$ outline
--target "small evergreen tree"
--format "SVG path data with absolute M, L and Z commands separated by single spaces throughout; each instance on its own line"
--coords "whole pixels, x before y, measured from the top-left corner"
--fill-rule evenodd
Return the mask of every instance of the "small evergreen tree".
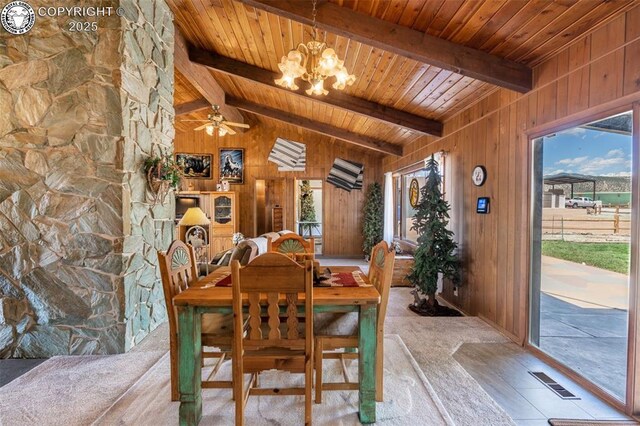
M 374 246 L 383 240 L 383 226 L 384 220 L 383 199 L 381 187 L 379 183 L 376 182 L 369 185 L 366 197 L 364 208 L 363 233 L 363 249 L 366 258 L 368 258 Z
M 309 180 L 303 180 L 300 186 L 300 198 L 301 202 L 300 209 L 300 222 L 316 222 L 316 215 L 313 194 Z M 313 225 L 309 223 L 305 224 L 302 224 L 302 230 L 307 229 L 308 235 L 311 235 L 311 232 Z
M 300 221 L 309 222 L 316 222 L 316 216 L 314 203 L 313 192 L 311 188 L 309 180 L 303 180 L 300 189 L 301 206 L 300 213 Z
M 427 162 L 426 168 L 428 175 L 425 183 L 420 192 L 420 200 L 416 208 L 412 229 L 418 233 L 418 246 L 414 254 L 414 264 L 408 278 L 416 288 L 414 292 L 415 302 L 410 308 L 418 313 L 431 315 L 437 309 L 436 293 L 439 273 L 457 284 L 459 280 L 459 261 L 456 253 L 457 245 L 453 238 L 453 232 L 446 228 L 449 221 L 449 204 L 444 200 L 440 189 L 441 179 L 438 169 L 438 165 L 433 156 Z M 420 299 L 419 294 L 427 297 Z

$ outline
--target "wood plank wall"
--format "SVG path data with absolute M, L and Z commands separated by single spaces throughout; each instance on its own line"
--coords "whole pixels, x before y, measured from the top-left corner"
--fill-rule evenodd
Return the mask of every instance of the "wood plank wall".
M 452 227 L 460 244 L 465 264 L 465 284 L 455 297 L 450 286 L 446 286 L 443 296 L 450 302 L 469 314 L 483 317 L 517 342 L 522 344 L 526 338 L 529 267 L 529 239 L 530 161 L 529 136 L 538 136 L 558 130 L 558 126 L 574 125 L 626 107 L 630 109 L 632 102 L 640 101 L 640 7 L 636 7 L 574 43 L 534 69 L 534 90 L 524 96 L 501 88 L 445 122 L 445 136 L 439 139 L 425 137 L 405 147 L 403 158 L 384 157 L 383 171 L 398 170 L 442 149 L 448 151 L 446 191 L 452 206 Z M 488 174 L 487 183 L 479 189 L 472 184 L 470 174 L 475 164 L 485 164 Z M 478 216 L 475 211 L 476 199 L 481 196 L 491 196 L 491 214 Z
M 203 131 L 177 132 L 175 142 L 175 152 L 202 153 L 211 153 L 214 157 L 213 180 L 190 179 L 183 183 L 183 190 L 187 189 L 189 182 L 193 183 L 195 190 L 214 190 L 218 179 L 219 147 L 245 148 L 245 183 L 241 185 L 232 185 L 231 190 L 239 192 L 239 230 L 246 236 L 254 236 L 254 211 L 255 179 L 285 178 L 285 200 L 283 204 L 287 229 L 294 230 L 294 179 L 312 178 L 325 180 L 335 158 L 338 157 L 359 162 L 364 164 L 364 190 L 348 192 L 335 188 L 332 184 L 324 183 L 324 230 L 325 234 L 323 251 L 324 255 L 345 256 L 362 256 L 362 241 L 361 232 L 364 195 L 369 184 L 376 181 L 382 184 L 381 162 L 383 156 L 372 151 L 359 148 L 349 144 L 291 126 L 285 126 L 265 119 L 244 133 L 220 138 L 216 136 L 209 136 Z M 276 165 L 266 160 L 277 136 L 307 144 L 307 172 L 278 172 Z

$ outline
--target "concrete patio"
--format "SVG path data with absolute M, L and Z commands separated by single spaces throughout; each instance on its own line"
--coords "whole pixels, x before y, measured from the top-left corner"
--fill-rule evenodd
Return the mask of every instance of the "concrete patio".
M 620 399 L 624 398 L 626 378 L 626 363 L 628 307 L 628 276 L 580 264 L 543 256 L 542 267 L 540 332 L 540 348 L 547 353 L 584 376 Z

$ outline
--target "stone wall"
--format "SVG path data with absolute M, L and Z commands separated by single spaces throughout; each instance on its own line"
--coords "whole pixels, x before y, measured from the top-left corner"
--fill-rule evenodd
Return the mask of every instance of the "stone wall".
M 126 18 L 114 16 L 98 18 L 98 32 L 69 32 L 66 18 L 38 18 L 33 29 L 22 37 L 0 32 L 0 357 L 43 357 L 62 354 L 101 354 L 121 352 L 135 343 L 165 317 L 154 252 L 170 239 L 172 206 L 152 208 L 148 203 L 141 162 L 144 156 L 161 146 L 169 146 L 173 137 L 172 116 L 173 67 L 172 63 L 173 27 L 170 13 L 163 1 L 139 2 L 122 0 Z M 87 1 L 83 4 L 118 7 L 118 2 L 95 1 Z M 45 2 L 30 1 L 34 9 Z
M 171 11 L 164 1 L 152 1 L 121 0 L 121 6 L 125 8 L 127 17 L 123 32 L 126 49 L 123 56 L 121 94 L 122 118 L 124 125 L 123 177 L 125 206 L 123 255 L 127 266 L 123 277 L 125 300 L 126 350 L 135 345 L 160 323 L 167 319 L 160 273 L 157 264 L 157 249 L 166 250 L 173 237 L 175 208 L 174 197 L 168 196 L 164 205 L 159 204 L 153 205 L 148 202 L 146 178 L 140 165 L 149 155 L 172 151 L 174 135 L 173 119 L 174 115 L 173 98 L 174 75 L 173 70 L 174 30 Z

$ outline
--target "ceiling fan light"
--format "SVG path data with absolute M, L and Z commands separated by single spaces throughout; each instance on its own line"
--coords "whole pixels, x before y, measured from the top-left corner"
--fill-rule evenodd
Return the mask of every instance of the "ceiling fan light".
M 221 137 L 225 136 L 228 133 L 227 130 L 221 127 L 219 127 L 218 130 L 218 136 Z
M 213 136 L 214 130 L 214 126 L 210 125 L 207 125 L 205 129 L 207 134 L 210 136 Z

